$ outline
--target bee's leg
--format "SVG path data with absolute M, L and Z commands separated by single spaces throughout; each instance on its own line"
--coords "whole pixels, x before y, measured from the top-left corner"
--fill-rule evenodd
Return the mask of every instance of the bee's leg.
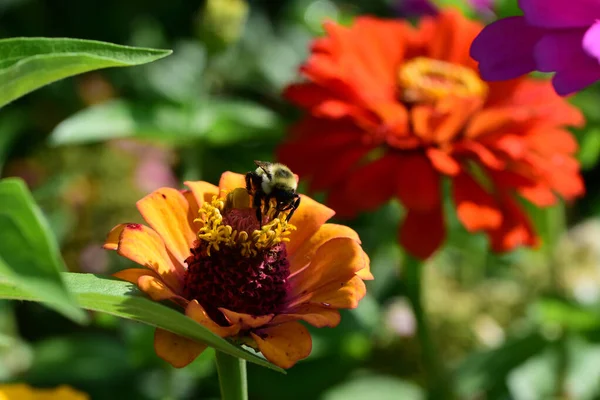
M 259 226 L 262 227 L 262 197 L 259 193 L 255 193 L 253 199 L 253 205 L 256 209 L 256 213 L 257 219 L 259 223 Z
M 266 195 L 264 199 L 263 209 L 263 213 L 266 215 L 268 215 L 271 204 L 272 195 Z M 277 215 L 273 216 L 276 217 L 277 217 Z
M 248 172 L 245 176 L 246 188 L 249 193 L 252 191 L 252 183 L 253 177 L 252 172 Z
M 300 205 L 301 197 L 298 195 L 296 195 L 296 199 L 291 207 L 291 209 L 287 216 L 287 221 L 289 222 L 291 219 L 295 211 L 299 206 Z

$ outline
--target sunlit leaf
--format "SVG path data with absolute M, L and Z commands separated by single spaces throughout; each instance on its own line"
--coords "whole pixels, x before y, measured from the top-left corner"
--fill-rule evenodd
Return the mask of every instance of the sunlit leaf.
M 51 135 L 50 142 L 56 145 L 77 144 L 101 141 L 118 138 L 132 138 L 162 140 L 173 144 L 183 143 L 200 139 L 211 145 L 225 145 L 250 140 L 254 138 L 277 137 L 281 128 L 279 119 L 274 112 L 259 105 L 250 102 L 231 99 L 213 99 L 195 105 L 191 108 L 164 103 L 152 104 L 139 104 L 118 100 L 91 107 L 73 115 L 58 125 Z
M 41 211 L 35 203 L 30 193 L 21 179 L 11 178 L 0 181 L 0 243 L 0 277 L 5 281 L 24 293 L 35 296 L 41 301 L 75 321 L 82 322 L 86 320 L 86 315 L 77 305 L 75 300 L 66 287 L 60 273 L 66 269 L 55 240 Z
M 143 64 L 157 60 L 170 54 L 171 50 L 163 50 L 131 47 L 96 41 L 65 38 L 11 38 L 0 40 L 0 107 L 28 93 L 45 85 L 67 77 L 102 68 L 131 66 Z
M 557 371 L 559 360 L 559 355 L 556 348 L 548 348 L 544 352 L 533 357 L 528 360 L 522 365 L 512 370 L 508 377 L 507 382 L 510 392 L 515 399 L 530 400 L 547 399 L 556 398 L 556 383 Z
M 551 298 L 547 298 L 538 300 L 532 307 L 533 315 L 541 324 L 555 324 L 571 330 L 580 331 L 592 330 L 600 327 L 600 312 L 595 308 L 587 307 L 557 299 Z
M 226 341 L 178 311 L 149 299 L 132 284 L 112 278 L 90 274 L 64 273 L 63 276 L 67 286 L 72 292 L 82 307 L 89 310 L 108 313 L 119 317 L 141 322 L 170 331 L 183 336 L 200 341 L 220 351 L 278 371 L 284 371 L 267 361 Z M 0 281 L 0 298 L 33 301 L 39 301 L 42 299 L 35 293 L 29 293 L 11 284 L 7 281 Z
M 469 398 L 483 391 L 493 391 L 503 387 L 505 383 L 505 379 L 512 370 L 522 364 L 530 358 L 543 351 L 546 347 L 548 343 L 540 334 L 535 333 L 524 337 L 510 340 L 497 349 L 470 354 L 458 368 L 455 375 L 456 389 L 461 398 Z
M 406 400 L 418 400 L 425 399 L 425 395 L 422 389 L 413 383 L 407 382 L 397 378 L 384 376 L 363 376 L 365 377 L 356 378 L 340 385 L 334 387 L 327 391 L 322 398 L 324 400 L 353 400 L 366 399 L 389 400 L 395 400 L 399 399 Z

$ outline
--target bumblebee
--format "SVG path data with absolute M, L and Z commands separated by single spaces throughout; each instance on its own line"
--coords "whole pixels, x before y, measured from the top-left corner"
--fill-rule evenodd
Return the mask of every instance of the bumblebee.
M 256 209 L 257 217 L 260 225 L 262 225 L 262 215 L 268 211 L 272 199 L 276 199 L 276 218 L 281 212 L 288 211 L 287 222 L 291 219 L 294 212 L 299 206 L 301 198 L 296 192 L 297 184 L 295 177 L 291 170 L 286 166 L 282 164 L 259 161 L 254 161 L 257 167 L 255 171 L 248 172 L 245 177 L 246 183 L 246 188 L 253 197 L 253 205 Z

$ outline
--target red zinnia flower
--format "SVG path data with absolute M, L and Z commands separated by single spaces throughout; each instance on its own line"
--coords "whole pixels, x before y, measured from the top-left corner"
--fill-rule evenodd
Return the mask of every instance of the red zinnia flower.
M 309 182 L 311 191 L 328 191 L 328 202 L 340 215 L 351 216 L 360 211 L 375 209 L 393 197 L 398 197 L 408 212 L 399 232 L 400 243 L 413 255 L 425 259 L 440 246 L 446 236 L 442 207 L 442 177 L 450 177 L 452 195 L 459 219 L 468 231 L 486 231 L 495 251 L 507 251 L 519 245 L 534 245 L 537 241 L 530 222 L 514 198 L 516 194 L 539 206 L 547 206 L 556 202 L 556 193 L 569 200 L 585 192 L 574 155 L 578 144 L 564 127 L 583 125 L 582 113 L 555 94 L 549 82 L 524 77 L 510 81 L 486 83 L 479 78 L 475 62 L 469 57 L 469 45 L 483 27 L 454 11 L 445 11 L 434 17 L 424 17 L 415 29 L 408 22 L 361 17 L 350 27 L 325 23 L 326 36 L 315 40 L 310 58 L 300 69 L 308 81 L 287 87 L 285 97 L 310 112 L 293 130 L 291 139 L 280 148 L 279 158 Z

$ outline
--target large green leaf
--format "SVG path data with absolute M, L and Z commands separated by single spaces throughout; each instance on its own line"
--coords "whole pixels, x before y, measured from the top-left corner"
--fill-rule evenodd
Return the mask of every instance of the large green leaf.
M 280 368 L 259 357 L 232 344 L 213 333 L 182 313 L 164 305 L 150 300 L 132 284 L 112 278 L 98 275 L 77 273 L 64 273 L 65 282 L 83 308 L 94 311 L 104 312 L 112 315 L 141 322 L 170 331 L 183 336 L 200 341 L 220 351 L 278 371 L 283 372 Z M 42 301 L 38 294 L 24 291 L 7 281 L 0 280 L 0 298 L 33 301 Z
M 131 47 L 96 41 L 64 38 L 11 38 L 0 40 L 0 107 L 34 90 L 52 82 L 71 76 L 101 68 L 131 66 L 148 63 L 164 57 L 170 54 L 171 50 L 163 50 Z
M 281 125 L 276 113 L 255 103 L 233 99 L 213 99 L 193 105 L 187 106 L 177 106 L 165 103 L 151 104 L 139 104 L 118 100 L 91 107 L 73 115 L 58 125 L 52 133 L 50 139 L 51 143 L 58 145 L 86 143 L 118 138 L 127 138 L 154 139 L 176 144 L 200 139 L 212 145 L 224 145 L 251 140 L 258 137 L 276 138 L 280 131 Z
M 0 242 L 0 277 L 22 291 L 35 296 L 66 316 L 78 322 L 85 322 L 86 314 L 77 305 L 75 300 L 66 288 L 60 272 L 66 270 L 57 245 L 45 219 L 22 180 L 13 178 L 0 181 Z

